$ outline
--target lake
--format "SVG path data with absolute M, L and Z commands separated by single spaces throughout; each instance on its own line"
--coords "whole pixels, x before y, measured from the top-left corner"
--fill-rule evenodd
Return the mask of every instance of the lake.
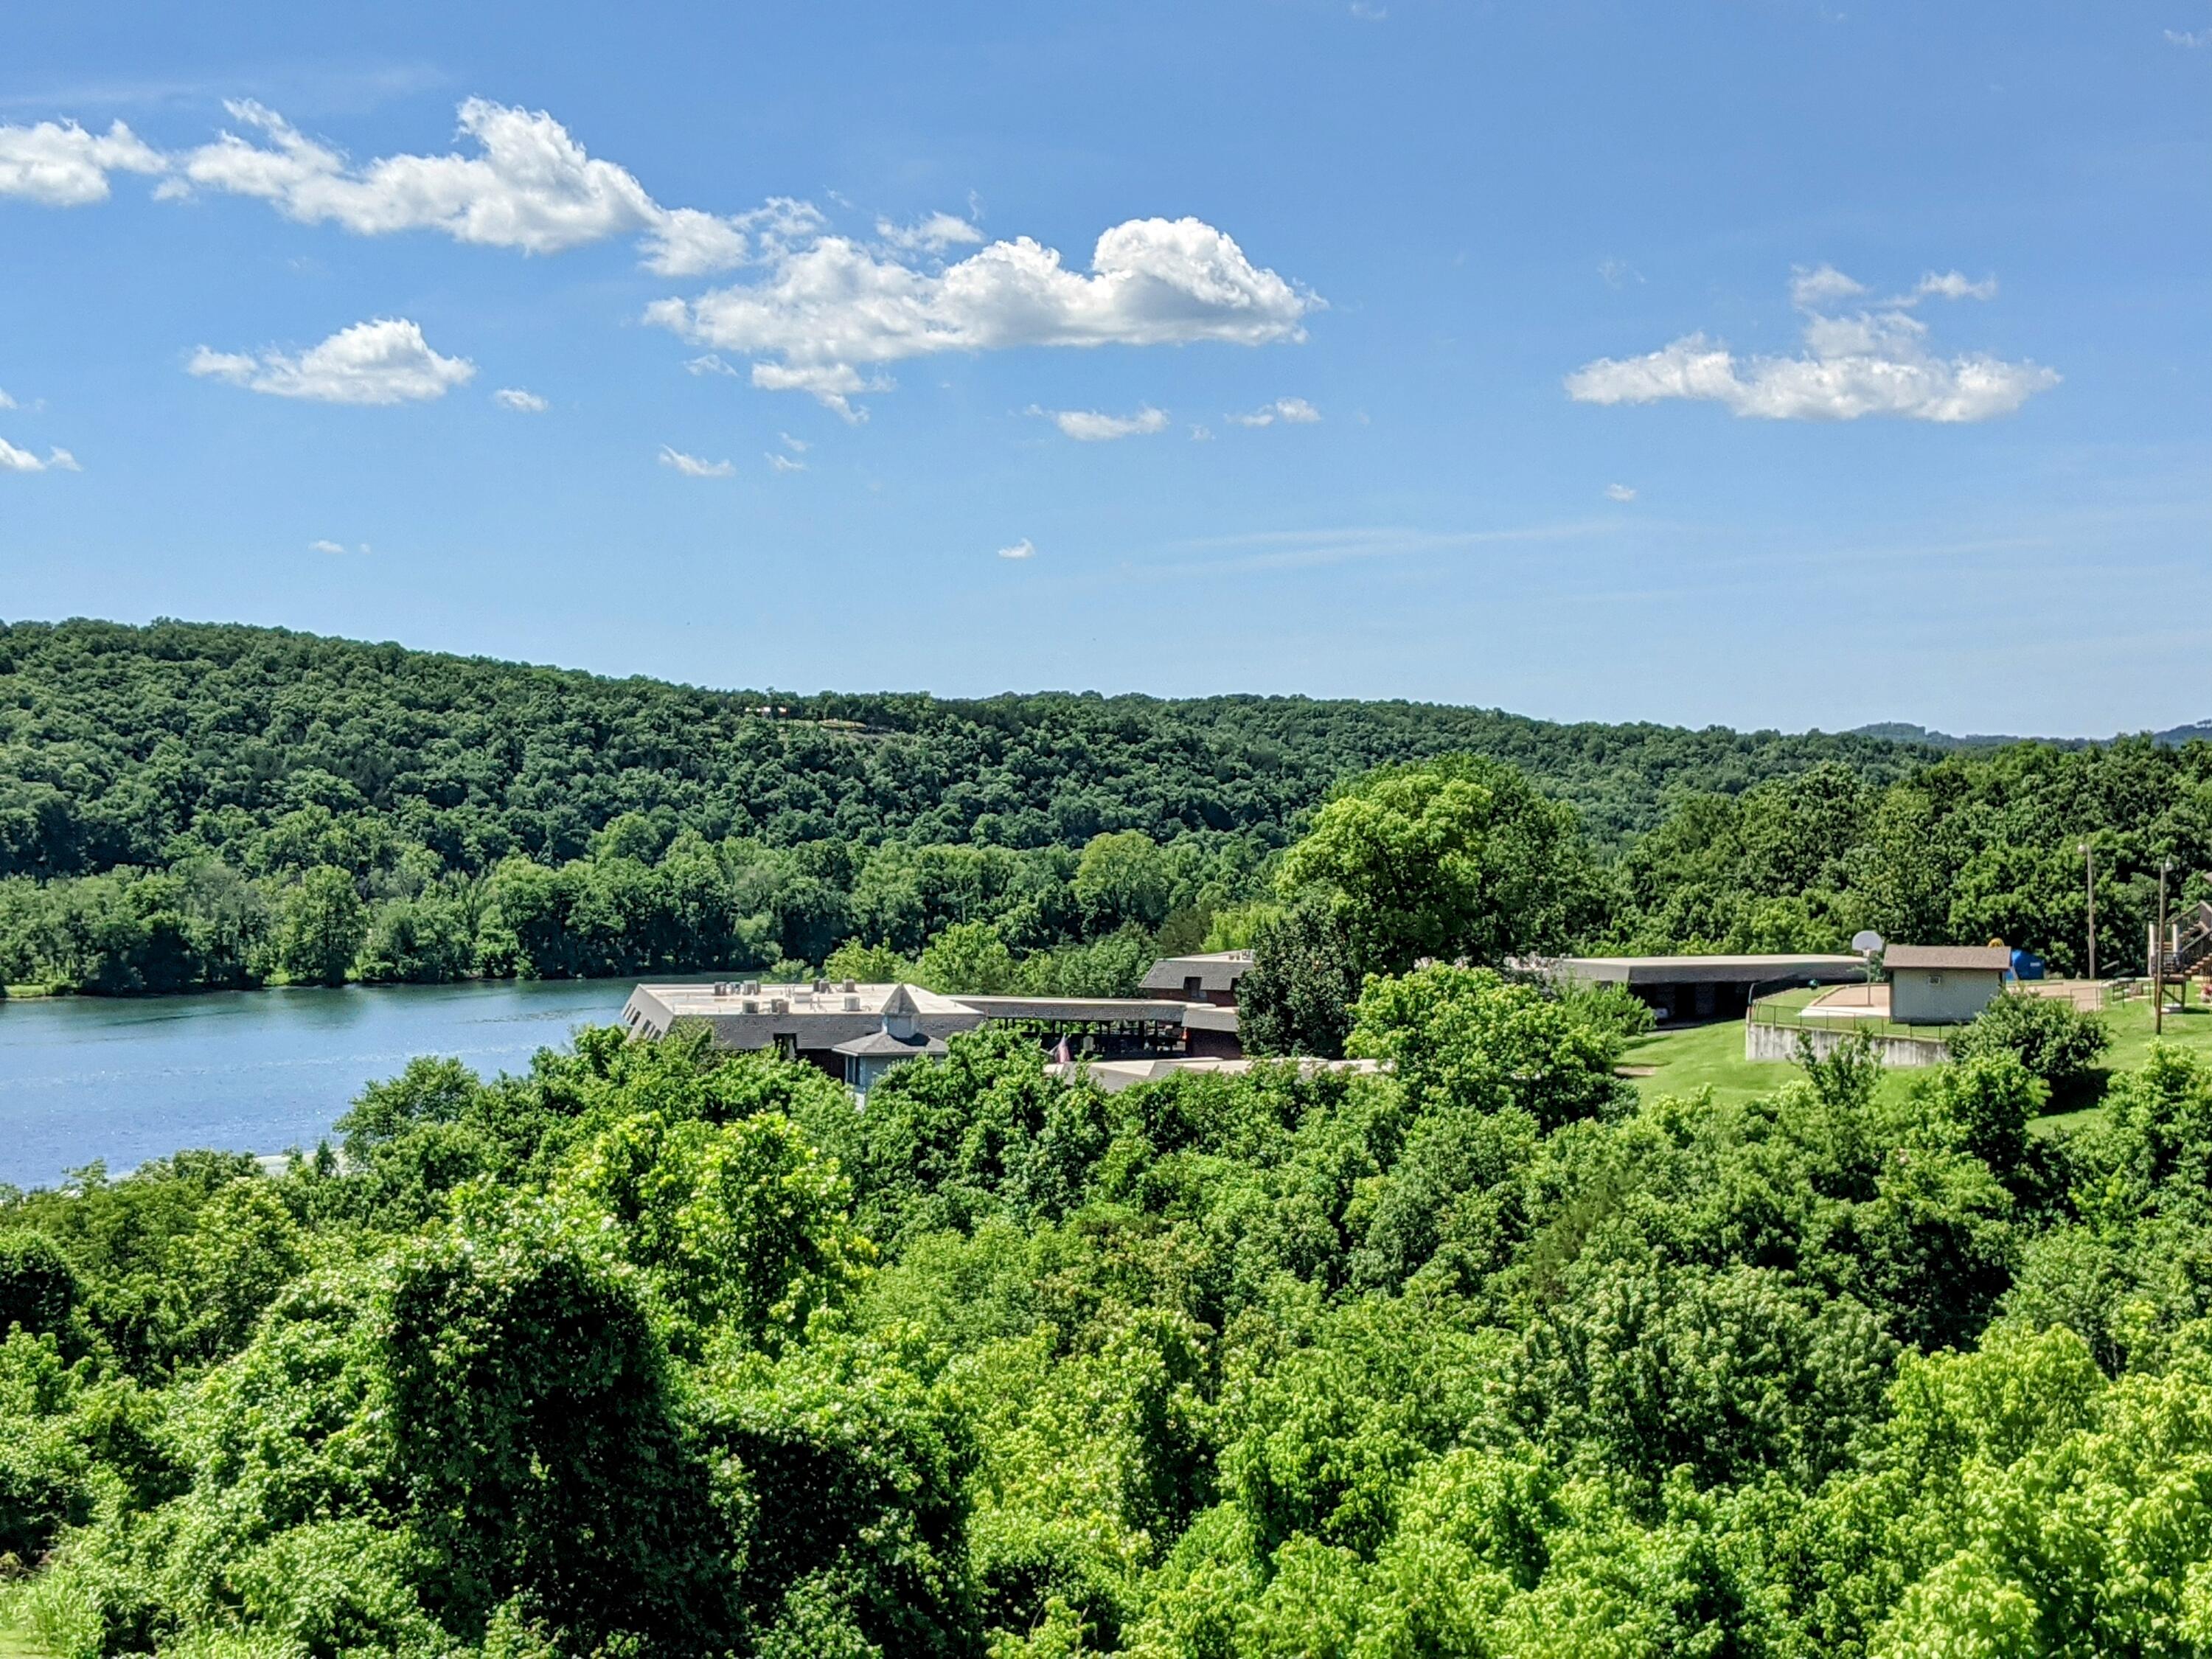
M 367 1082 L 397 1074 L 415 1054 L 455 1055 L 483 1075 L 524 1070 L 537 1048 L 564 1043 L 575 1025 L 615 1021 L 635 981 L 627 979 L 339 988 L 286 988 L 125 1000 L 70 998 L 0 1000 L 0 1182 L 23 1187 L 53 1185 L 67 1170 L 103 1159 L 112 1174 L 185 1147 L 269 1152 L 313 1149 Z

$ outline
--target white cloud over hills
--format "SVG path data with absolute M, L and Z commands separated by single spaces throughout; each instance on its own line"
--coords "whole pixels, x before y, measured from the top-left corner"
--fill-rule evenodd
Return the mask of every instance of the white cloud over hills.
M 1250 261 L 1229 234 L 1197 219 L 1134 218 L 1104 231 L 1081 270 L 1028 236 L 990 242 L 970 220 L 937 211 L 907 225 L 878 218 L 873 242 L 836 233 L 812 204 L 781 198 L 732 216 L 659 204 L 626 167 L 590 154 L 551 114 L 471 97 L 458 107 L 459 150 L 441 154 L 402 153 L 356 161 L 258 103 L 238 100 L 225 106 L 234 128 L 192 148 L 159 151 L 118 123 L 101 136 L 69 122 L 0 126 L 0 192 L 61 208 L 103 200 L 117 172 L 161 175 L 156 196 L 234 195 L 264 201 L 289 219 L 374 236 L 428 229 L 465 243 L 550 255 L 622 235 L 639 237 L 646 267 L 673 279 L 755 267 L 757 278 L 652 304 L 645 317 L 696 345 L 749 356 L 754 386 L 803 392 L 854 420 L 854 395 L 889 387 L 878 366 L 933 354 L 1040 346 L 1157 345 L 1212 341 L 1246 345 L 1297 340 L 1320 298 Z M 210 353 L 208 373 L 283 379 Z
M 219 380 L 264 394 L 345 404 L 382 405 L 434 399 L 471 380 L 476 367 L 465 359 L 442 356 L 428 346 L 418 325 L 408 319 L 375 319 L 345 328 L 296 357 L 270 349 L 258 355 L 218 352 L 203 344 L 186 364 L 190 374 Z
M 1996 292 L 1994 278 L 1974 282 L 1956 271 L 1928 274 L 1909 293 L 1842 311 L 1844 303 L 1863 299 L 1869 289 L 1831 265 L 1794 274 L 1791 299 L 1804 318 L 1801 355 L 1736 356 L 1725 345 L 1693 332 L 1642 357 L 1598 359 L 1566 377 L 1566 391 L 1577 401 L 1607 405 L 1682 399 L 1718 402 L 1741 416 L 1771 419 L 1850 420 L 1876 414 L 1948 423 L 1973 422 L 2014 413 L 2033 394 L 2059 384 L 2057 373 L 2030 362 L 2010 362 L 1984 354 L 1941 356 L 1929 346 L 1929 327 L 1912 309 L 1924 298 L 1987 300 Z
M 1209 340 L 1249 345 L 1304 338 L 1303 318 L 1321 302 L 1271 270 L 1255 266 L 1227 234 L 1195 219 L 1136 219 L 1109 229 L 1097 241 L 1087 272 L 1067 270 L 1060 253 L 1026 237 L 993 243 L 942 270 L 832 234 L 787 246 L 771 256 L 763 280 L 713 289 L 692 300 L 665 299 L 648 307 L 645 318 L 695 343 L 753 357 L 752 384 L 768 390 L 802 390 L 842 410 L 854 393 L 881 387 L 862 370 L 929 354 L 1048 346 L 1157 345 Z

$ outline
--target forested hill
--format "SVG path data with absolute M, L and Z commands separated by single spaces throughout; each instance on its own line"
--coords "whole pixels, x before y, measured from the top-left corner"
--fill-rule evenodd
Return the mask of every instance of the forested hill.
M 582 854 L 594 833 L 625 812 L 645 812 L 663 827 L 789 846 L 825 840 L 1077 847 L 1103 830 L 1137 829 L 1165 843 L 1186 831 L 1237 833 L 1275 847 L 1334 781 L 1382 763 L 1463 749 L 1510 761 L 1575 807 L 1601 848 L 1654 825 L 1669 793 L 1738 791 L 1836 758 L 1875 784 L 1901 776 L 1933 751 L 1877 738 L 1544 722 L 1488 709 L 1249 696 L 1178 701 L 1048 693 L 958 702 L 921 696 L 721 691 L 439 654 L 252 627 L 162 622 L 144 628 L 82 621 L 0 624 L 0 872 L 42 878 L 229 853 L 301 807 L 375 820 L 458 871 L 483 872 L 512 852 L 550 862 Z

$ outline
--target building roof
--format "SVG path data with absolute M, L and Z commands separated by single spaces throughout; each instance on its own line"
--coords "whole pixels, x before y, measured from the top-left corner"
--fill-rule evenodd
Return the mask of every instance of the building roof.
M 1694 955 L 1562 958 L 1527 964 L 1584 984 L 1607 983 L 1632 986 L 1709 983 L 1748 984 L 1811 981 L 1834 981 L 1863 977 L 1867 964 L 1856 955 L 1796 954 Z
M 1243 1076 L 1255 1065 L 1254 1060 L 1193 1057 L 1169 1057 L 1113 1060 L 1086 1060 L 1047 1064 L 1046 1073 L 1067 1082 L 1085 1075 L 1105 1093 L 1113 1094 L 1137 1085 L 1183 1073 Z M 1368 1075 L 1388 1069 L 1388 1063 L 1373 1060 L 1330 1060 L 1303 1057 L 1294 1061 L 1260 1061 L 1256 1064 L 1296 1064 L 1302 1075 L 1310 1076 L 1323 1071 Z
M 1252 964 L 1252 952 L 1247 950 L 1183 955 L 1157 960 L 1143 980 L 1141 988 L 1149 991 L 1182 992 L 1192 978 L 1199 980 L 1199 988 L 1204 992 L 1230 991 Z
M 872 1024 L 884 1016 L 957 1016 L 968 1012 L 964 1002 L 910 984 L 823 981 L 789 983 L 727 981 L 715 982 L 645 983 L 636 988 L 652 997 L 673 1017 L 725 1018 L 749 1013 L 768 1016 L 774 1003 L 781 1000 L 787 1015 L 847 1014 L 864 1016 Z
M 943 1055 L 949 1052 L 945 1042 L 917 1033 L 911 1036 L 900 1036 L 883 1029 L 832 1046 L 831 1052 L 851 1057 L 868 1058 L 881 1057 L 902 1058 L 921 1055 Z
M 1973 946 L 1929 946 L 1891 944 L 1882 953 L 1883 966 L 1888 970 L 1973 970 L 2002 973 L 2011 969 L 2011 950 L 2004 945 Z
M 995 1020 L 1035 1019 L 1038 1020 L 1111 1023 L 1145 1021 L 1183 1024 L 1188 1006 L 1181 1000 L 1069 997 L 964 996 L 957 1000 L 960 1006 Z
M 1198 1003 L 1184 1005 L 1183 1023 L 1186 1030 L 1208 1030 L 1235 1033 L 1239 1030 L 1240 1012 L 1237 1007 Z

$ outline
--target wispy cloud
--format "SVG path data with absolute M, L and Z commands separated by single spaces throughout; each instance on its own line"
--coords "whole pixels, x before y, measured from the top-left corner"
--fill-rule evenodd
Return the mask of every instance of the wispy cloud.
M 2185 48 L 2193 49 L 2212 46 L 2212 29 L 2192 32 L 2178 31 L 2171 28 L 2164 30 L 2164 38 L 2171 44 Z
M 1249 428 L 1263 428 L 1279 422 L 1295 424 L 1319 422 L 1322 418 L 1322 414 L 1311 403 L 1301 398 L 1286 396 L 1248 413 L 1231 413 L 1224 417 L 1231 423 Z
M 1172 559 L 1146 562 L 1144 568 L 1164 573 L 1234 574 L 1321 568 L 1366 561 L 1463 551 L 1492 545 L 1551 543 L 1620 534 L 1623 526 L 1619 520 L 1607 519 L 1486 531 L 1433 532 L 1403 526 L 1369 526 L 1300 531 L 1263 532 L 1189 540 L 1177 544 Z
M 1146 404 L 1131 416 L 1118 416 L 1094 410 L 1054 410 L 1031 405 L 1027 412 L 1031 416 L 1050 420 L 1064 435 L 1079 441 L 1097 442 L 1156 434 L 1165 429 L 1170 422 L 1167 412 Z
M 738 375 L 740 372 L 715 354 L 711 352 L 686 360 L 684 366 L 688 372 L 695 375 L 714 374 L 732 376 Z
M 428 346 L 417 323 L 405 319 L 376 319 L 348 327 L 297 356 L 268 349 L 258 355 L 218 352 L 203 344 L 187 362 L 187 372 L 270 395 L 344 404 L 380 405 L 434 399 L 471 379 L 476 367 L 466 359 L 442 356 Z
M 661 464 L 688 477 L 702 478 L 717 478 L 731 477 L 734 472 L 733 464 L 728 460 L 709 461 L 690 454 L 665 444 L 661 447 L 659 458 Z
M 1633 487 L 1617 483 L 1607 485 L 1604 492 L 1606 498 L 1618 503 L 1631 503 L 1637 499 L 1638 490 Z
M 550 402 L 543 397 L 521 388 L 501 388 L 492 393 L 492 399 L 500 407 L 515 412 L 535 414 L 544 412 L 550 408 Z
M 1869 294 L 1867 287 L 1831 265 L 1796 269 L 1790 284 L 1792 302 L 1803 315 L 1804 352 L 1796 356 L 1735 356 L 1725 345 L 1693 333 L 1641 357 L 1597 359 L 1565 377 L 1566 391 L 1575 401 L 1608 405 L 1677 399 L 1718 402 L 1741 417 L 1843 421 L 1876 414 L 1945 423 L 1975 422 L 2012 413 L 2033 396 L 2059 383 L 2056 372 L 2030 362 L 2010 362 L 1980 354 L 1942 357 L 1928 346 L 1929 325 L 1911 311 L 1923 298 L 1987 299 L 1996 293 L 1995 278 L 1972 281 L 1957 271 L 1928 274 L 1910 293 L 1845 313 L 1836 307 Z
M 764 452 L 764 458 L 773 471 L 780 474 L 803 472 L 808 470 L 805 464 L 788 455 L 774 452 Z
M 779 434 L 780 440 L 786 447 L 795 453 L 802 454 L 807 452 L 811 447 L 809 441 L 796 437 L 787 432 Z
M 997 556 L 1002 559 L 1012 561 L 1028 560 L 1035 556 L 1036 549 L 1030 538 L 1024 538 L 1011 545 L 1000 547 L 997 551 Z
M 908 252 L 941 253 L 951 246 L 981 245 L 987 240 L 982 231 L 970 222 L 941 211 L 928 215 L 911 225 L 900 226 L 886 219 L 878 218 L 876 227 L 878 236 L 892 247 Z

